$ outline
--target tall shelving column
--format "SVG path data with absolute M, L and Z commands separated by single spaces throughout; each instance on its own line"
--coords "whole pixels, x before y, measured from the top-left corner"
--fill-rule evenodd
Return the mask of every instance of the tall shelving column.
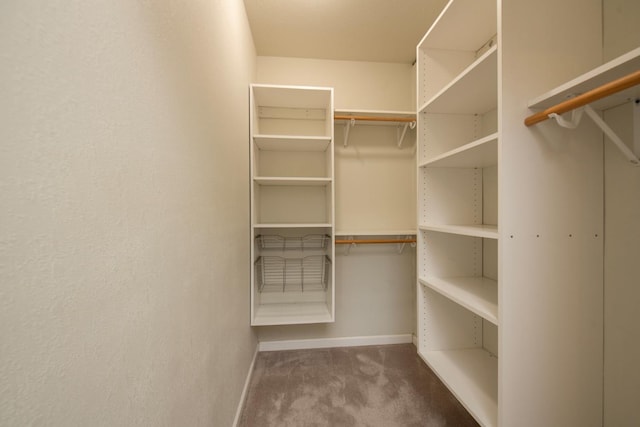
M 417 187 L 418 197 L 418 252 L 417 257 L 418 353 L 482 426 L 496 426 L 498 417 L 498 251 L 498 148 L 497 99 L 497 9 L 495 0 L 450 0 L 417 47 L 418 69 L 417 75 L 418 153 Z
M 334 213 L 333 88 L 265 85 L 250 85 L 250 118 L 251 222 L 251 324 L 255 326 L 334 322 L 335 316 L 334 265 L 335 253 L 334 238 L 335 226 Z

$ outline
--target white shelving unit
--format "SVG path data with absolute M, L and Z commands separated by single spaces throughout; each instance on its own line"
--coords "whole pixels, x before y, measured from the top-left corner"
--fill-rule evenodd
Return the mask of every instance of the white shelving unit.
M 417 47 L 418 75 L 418 150 L 417 159 L 418 227 L 418 353 L 482 426 L 496 426 L 498 417 L 498 356 L 497 329 L 499 325 L 497 262 L 497 244 L 499 236 L 497 223 L 498 157 L 499 136 L 497 121 L 498 95 L 498 78 L 497 13 L 495 0 L 451 0 Z
M 593 70 L 601 55 L 602 4 L 597 0 L 543 0 L 533 8 L 528 3 L 493 0 L 450 0 L 417 47 L 417 245 L 418 353 L 482 426 L 597 426 L 602 424 L 602 341 L 603 250 L 602 135 L 595 126 L 584 125 L 570 131 L 550 122 L 529 129 L 523 122 L 533 108 L 543 108 L 596 86 L 599 80 L 619 77 L 637 67 L 638 50 Z M 589 69 L 587 73 L 539 97 L 534 97 Z M 634 88 L 622 98 L 639 95 Z M 580 9 L 580 21 L 573 19 Z
M 497 281 L 483 277 L 428 277 L 419 279 L 421 284 L 430 288 L 494 324 L 497 326 L 498 322 L 497 297 Z
M 334 265 L 335 251 L 333 241 L 334 227 L 333 98 L 333 88 L 265 85 L 251 85 L 251 205 L 251 237 L 254 242 L 251 252 L 251 324 L 257 326 L 333 322 L 335 317 Z M 319 240 L 309 236 L 323 236 Z

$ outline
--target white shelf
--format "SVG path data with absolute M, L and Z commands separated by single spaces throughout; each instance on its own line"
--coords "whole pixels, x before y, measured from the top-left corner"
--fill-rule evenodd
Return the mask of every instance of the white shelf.
M 346 115 L 350 114 L 357 115 L 382 116 L 386 117 L 411 118 L 415 118 L 415 112 L 411 111 L 387 110 L 381 110 L 359 109 L 335 109 L 334 112 L 338 115 Z
M 252 84 L 255 105 L 260 106 L 278 108 L 309 109 L 325 109 L 331 107 L 330 98 L 331 89 L 323 87 L 301 86 L 282 86 L 278 85 Z
M 258 223 L 253 225 L 254 229 L 261 228 L 329 228 L 333 225 L 329 223 Z
M 497 427 L 497 387 L 498 369 L 497 365 L 498 359 L 483 349 L 463 349 L 459 350 L 433 351 L 420 352 L 420 355 L 471 414 L 482 426 Z
M 259 326 L 293 324 L 326 323 L 332 321 L 332 314 L 326 303 L 321 302 L 319 303 L 294 303 L 272 304 L 263 304 L 258 306 L 254 314 L 253 326 Z
M 427 33 L 419 43 L 418 48 L 423 49 L 427 48 L 452 50 L 475 51 L 479 49 L 483 43 L 496 34 L 497 24 L 496 0 L 450 0 Z
M 415 112 L 407 111 L 377 110 L 353 109 L 336 109 L 334 114 L 339 115 L 364 116 L 377 117 L 383 117 L 403 119 L 410 118 L 416 120 L 416 116 Z M 396 126 L 401 122 L 396 122 L 390 121 L 386 122 L 380 121 L 357 121 L 357 125 L 382 126 Z M 340 119 L 342 120 L 335 120 L 336 124 L 341 124 L 343 125 L 348 121 Z
M 331 142 L 331 137 L 319 136 L 299 136 L 277 135 L 254 135 L 253 138 L 256 145 L 260 150 L 271 151 L 326 151 Z
M 497 165 L 498 161 L 497 157 L 498 137 L 498 132 L 485 137 L 445 153 L 425 162 L 421 163 L 418 167 L 451 168 L 467 168 L 478 167 L 482 168 Z
M 496 108 L 497 104 L 497 46 L 493 46 L 439 92 L 429 100 L 421 107 L 419 112 L 457 114 L 481 114 Z
M 498 228 L 494 225 L 456 225 L 434 224 L 422 224 L 418 226 L 420 230 L 431 231 L 453 234 L 475 237 L 494 239 L 498 239 Z
M 631 51 L 588 72 L 530 101 L 528 107 L 532 109 L 544 109 L 583 93 L 640 69 L 640 47 Z M 631 100 L 640 98 L 640 84 L 628 89 L 606 97 L 590 104 L 595 110 L 605 110 L 616 106 Z
M 497 281 L 483 277 L 450 277 L 446 278 L 436 277 L 419 278 L 418 279 L 422 284 L 439 293 L 492 323 L 498 326 L 498 304 Z
M 337 236 L 341 236 L 345 237 L 352 236 L 407 236 L 416 235 L 416 229 L 408 230 L 404 230 L 346 230 L 336 231 L 335 234 Z
M 332 180 L 331 178 L 298 177 L 297 177 L 254 177 L 254 182 L 260 185 L 279 186 L 326 186 L 331 184 Z

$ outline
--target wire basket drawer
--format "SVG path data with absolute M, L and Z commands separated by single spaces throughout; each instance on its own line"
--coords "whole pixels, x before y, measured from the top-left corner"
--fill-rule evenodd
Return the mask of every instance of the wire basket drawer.
M 318 255 L 299 258 L 287 258 L 275 256 L 262 256 L 257 259 L 255 263 L 257 284 L 260 292 L 294 292 L 317 291 L 325 291 L 328 285 L 331 269 L 331 261 L 329 257 L 325 255 Z
M 260 235 L 256 237 L 256 241 L 261 249 L 270 250 L 301 250 L 322 249 L 326 249 L 331 239 L 330 235 L 316 234 L 311 234 L 299 237 L 286 237 L 279 235 Z

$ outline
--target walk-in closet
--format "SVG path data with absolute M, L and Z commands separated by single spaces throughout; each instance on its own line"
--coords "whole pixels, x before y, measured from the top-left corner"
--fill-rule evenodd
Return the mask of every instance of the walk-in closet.
M 0 7 L 0 107 L 3 120 L 0 138 L 0 426 L 332 426 L 635 427 L 640 425 L 640 327 L 636 318 L 640 301 L 640 5 L 637 0 L 326 0 L 161 0 L 150 2 L 58 2 L 9 0 Z

